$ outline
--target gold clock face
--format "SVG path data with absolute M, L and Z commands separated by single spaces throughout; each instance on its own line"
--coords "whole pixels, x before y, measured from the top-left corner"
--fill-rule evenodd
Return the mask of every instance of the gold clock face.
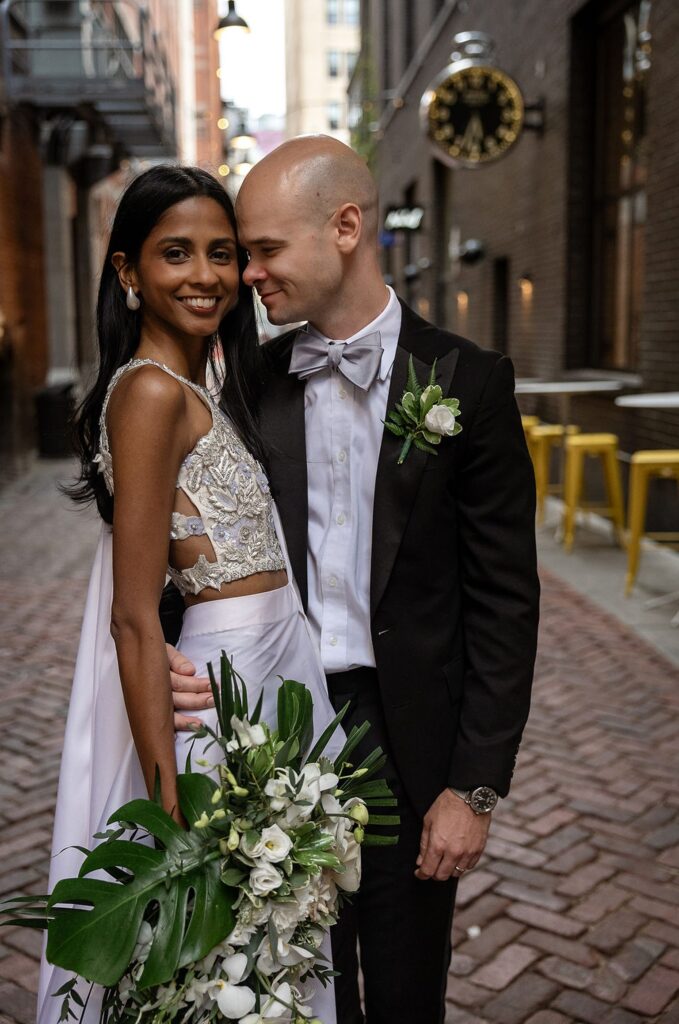
M 452 165 L 475 167 L 494 161 L 506 153 L 517 140 L 523 127 L 524 111 L 523 98 L 517 85 L 507 74 L 492 66 L 470 65 L 446 72 L 423 97 L 423 119 L 428 136 L 441 150 L 445 160 Z

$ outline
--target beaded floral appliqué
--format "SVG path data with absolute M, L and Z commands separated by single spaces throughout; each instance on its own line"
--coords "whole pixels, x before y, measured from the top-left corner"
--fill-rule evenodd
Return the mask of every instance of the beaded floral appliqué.
M 206 391 L 165 367 L 150 360 L 135 360 L 121 368 L 112 378 L 102 412 L 100 449 L 94 461 L 104 478 L 109 493 L 113 494 L 113 469 L 105 423 L 108 399 L 122 373 L 133 366 L 153 363 L 195 390 L 210 408 L 214 425 L 196 444 L 181 465 L 176 486 L 183 491 L 195 507 L 197 514 L 188 516 L 178 512 L 173 512 L 170 539 L 179 541 L 197 536 L 206 536 L 212 544 L 216 560 L 211 561 L 201 554 L 192 568 L 183 570 L 168 567 L 168 574 L 182 594 L 196 594 L 206 588 L 219 590 L 221 585 L 259 572 L 283 570 L 286 566 L 274 523 L 272 499 L 267 478 L 261 466 L 248 450 L 227 418 Z

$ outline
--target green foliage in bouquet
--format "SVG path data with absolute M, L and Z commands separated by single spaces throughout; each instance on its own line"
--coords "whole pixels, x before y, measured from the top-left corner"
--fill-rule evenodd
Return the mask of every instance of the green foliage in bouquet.
M 216 751 L 214 764 L 204 758 L 195 763 L 206 771 L 195 771 L 189 754 L 184 772 L 177 776 L 179 806 L 189 826 L 185 831 L 155 800 L 137 799 L 120 808 L 109 819 L 110 830 L 93 837 L 101 842 L 85 855 L 78 877 L 61 880 L 48 897 L 20 897 L 0 905 L 2 922 L 47 929 L 47 960 L 106 989 L 101 1020 L 191 1020 L 188 1004 L 197 1012 L 202 998 L 210 1013 L 201 1019 L 246 1020 L 248 1013 L 231 1016 L 230 1006 L 254 1004 L 259 1012 L 264 996 L 294 1010 L 296 990 L 287 983 L 311 971 L 323 981 L 333 973 L 321 963 L 319 931 L 333 923 L 338 890 L 354 891 L 360 876 L 360 844 L 394 844 L 398 814 L 368 815 L 368 804 L 392 809 L 397 804 L 385 780 L 375 777 L 386 761 L 379 747 L 355 767 L 349 760 L 370 725 L 353 728 L 334 763 L 323 756 L 347 709 L 342 709 L 313 747 L 313 699 L 304 684 L 284 679 L 278 691 L 277 730 L 260 723 L 262 700 L 249 712 L 246 687 L 223 652 L 219 685 L 209 667 L 219 731 L 203 726 L 195 735 Z M 73 980 L 61 989 L 66 999 L 62 1020 L 74 1015 L 67 1000 L 84 1005 Z M 281 948 L 298 951 L 288 976 L 278 962 Z M 270 973 L 261 966 L 262 935 L 269 942 Z M 375 834 L 371 827 L 389 826 L 392 835 Z M 282 932 L 275 924 L 282 918 L 290 926 Z M 270 977 L 278 969 L 276 991 Z

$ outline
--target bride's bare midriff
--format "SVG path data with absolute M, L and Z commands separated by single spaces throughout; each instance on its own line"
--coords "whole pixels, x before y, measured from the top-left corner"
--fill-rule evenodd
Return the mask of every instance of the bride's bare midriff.
M 269 592 L 286 586 L 288 579 L 287 572 L 283 570 L 256 573 L 229 583 L 223 583 L 219 591 L 208 587 L 196 595 L 185 595 L 185 603 L 187 607 L 209 601 L 240 597 Z

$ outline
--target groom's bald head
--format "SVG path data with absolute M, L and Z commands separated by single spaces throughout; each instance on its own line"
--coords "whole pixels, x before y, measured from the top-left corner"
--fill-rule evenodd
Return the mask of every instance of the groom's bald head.
M 254 204 L 263 204 L 271 210 L 280 202 L 294 207 L 298 216 L 309 217 L 323 224 L 339 208 L 347 204 L 354 204 L 361 212 L 363 223 L 362 239 L 371 244 L 376 244 L 378 199 L 376 185 L 364 161 L 348 146 L 329 136 L 317 135 L 296 138 L 282 144 L 254 166 L 241 186 L 236 205 L 238 217 L 247 220 Z

